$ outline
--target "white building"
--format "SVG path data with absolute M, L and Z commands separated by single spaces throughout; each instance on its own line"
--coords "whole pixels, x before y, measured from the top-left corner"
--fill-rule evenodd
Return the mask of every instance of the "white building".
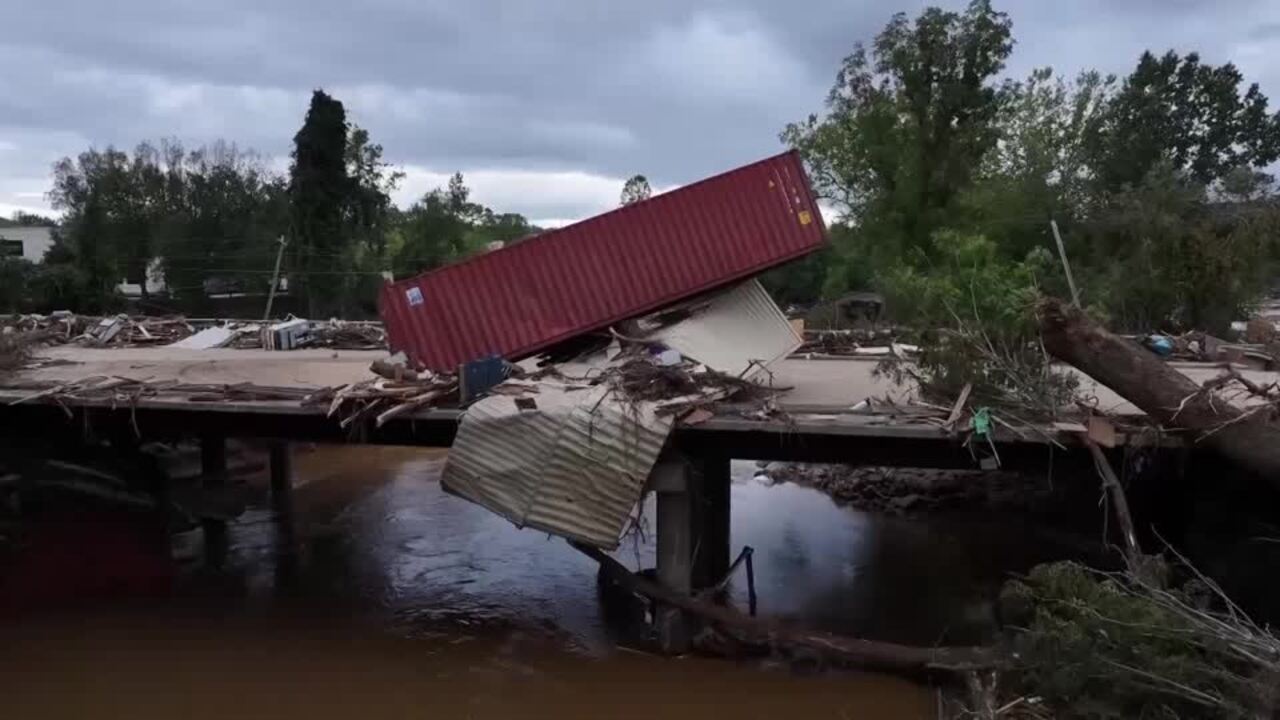
M 0 257 L 20 257 L 35 263 L 42 262 L 45 253 L 52 244 L 52 228 L 44 226 L 19 226 L 15 227 L 0 227 Z

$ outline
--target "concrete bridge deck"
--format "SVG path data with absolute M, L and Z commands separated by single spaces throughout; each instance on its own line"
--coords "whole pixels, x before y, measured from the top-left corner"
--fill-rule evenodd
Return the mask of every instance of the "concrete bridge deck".
M 254 350 L 189 350 L 170 348 L 91 349 L 66 346 L 43 350 L 38 359 L 50 364 L 18 373 L 0 386 L 0 431 L 13 436 L 87 430 L 104 435 L 124 429 L 146 439 L 186 436 L 242 437 L 311 442 L 360 443 L 446 447 L 452 442 L 462 412 L 456 409 L 435 409 L 404 415 L 377 429 L 370 424 L 344 429 L 321 408 L 292 401 L 195 401 L 167 396 L 147 397 L 126 405 L 112 400 L 72 399 L 53 404 L 46 398 L 14 403 L 32 395 L 22 384 L 72 382 L 94 376 L 118 376 L 138 380 L 209 384 L 249 384 L 312 390 L 368 379 L 371 360 L 386 356 L 386 352 L 313 350 L 278 352 Z M 909 401 L 911 392 L 873 374 L 874 361 L 787 359 L 773 365 L 775 385 L 793 388 L 776 399 L 782 413 L 768 419 L 749 419 L 734 405 L 721 406 L 714 417 L 696 425 L 676 427 L 674 442 L 696 453 L 743 459 L 806 461 L 971 469 L 975 462 L 957 434 L 908 416 L 851 412 L 852 407 L 870 397 Z M 1045 465 L 1053 451 L 1079 447 L 1076 432 L 1049 426 L 1014 431 L 1002 426 L 994 433 L 1003 466 L 1012 469 Z M 1125 411 L 1130 408 L 1104 388 L 1098 392 L 1100 408 Z

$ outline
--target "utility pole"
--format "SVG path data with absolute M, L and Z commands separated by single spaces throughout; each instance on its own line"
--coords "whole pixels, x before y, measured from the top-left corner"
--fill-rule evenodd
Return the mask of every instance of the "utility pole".
M 1076 307 L 1080 307 L 1080 301 L 1078 291 L 1074 281 L 1070 266 L 1066 256 L 1064 244 L 1062 240 L 1056 220 L 1051 219 L 1050 224 L 1072 296 L 1073 303 Z
M 283 253 L 287 243 L 284 235 L 281 235 L 278 240 L 279 246 L 267 302 L 263 320 L 266 321 L 270 319 L 273 302 L 278 286 Z

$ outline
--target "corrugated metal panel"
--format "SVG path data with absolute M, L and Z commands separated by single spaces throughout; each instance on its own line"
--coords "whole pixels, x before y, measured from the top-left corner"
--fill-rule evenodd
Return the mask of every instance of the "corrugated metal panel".
M 450 371 L 462 362 L 494 354 L 516 359 L 568 338 L 718 287 L 819 249 L 825 236 L 821 215 L 797 154 L 785 153 L 652 198 L 423 275 L 384 286 L 380 306 L 392 349 L 404 351 L 417 365 Z
M 753 279 L 709 299 L 709 305 L 691 316 L 647 335 L 646 339 L 656 340 L 711 368 L 731 375 L 753 379 L 765 371 L 764 367 L 789 354 L 801 345 L 802 340 L 758 280 Z
M 652 403 L 625 403 L 604 386 L 572 391 L 542 383 L 537 394 L 530 395 L 538 409 L 519 411 L 512 397 L 497 394 L 475 403 L 465 413 L 441 478 L 445 489 L 499 514 L 520 527 L 530 527 L 609 549 L 616 548 L 620 535 L 671 429 L 671 417 L 656 417 Z

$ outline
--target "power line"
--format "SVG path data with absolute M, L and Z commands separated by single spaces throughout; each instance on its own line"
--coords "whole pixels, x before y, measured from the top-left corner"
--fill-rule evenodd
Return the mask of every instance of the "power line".
M 165 270 L 193 272 L 249 274 L 273 274 L 274 270 L 266 269 L 220 268 L 185 267 L 165 266 Z M 382 271 L 334 270 L 307 270 L 291 270 L 284 274 L 288 276 L 304 275 L 382 275 Z

